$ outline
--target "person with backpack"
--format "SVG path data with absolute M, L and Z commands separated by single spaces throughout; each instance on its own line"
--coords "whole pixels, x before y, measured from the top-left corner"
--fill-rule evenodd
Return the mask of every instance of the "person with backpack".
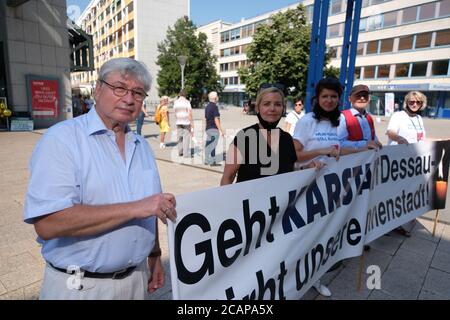
M 367 111 L 370 99 L 370 93 L 369 88 L 365 85 L 355 85 L 350 92 L 349 100 L 351 104 L 351 108 L 343 111 L 341 114 L 341 120 L 338 129 L 338 136 L 341 148 L 347 148 L 351 149 L 355 152 L 365 151 L 371 149 L 380 149 L 382 146 L 377 137 L 375 131 L 373 118 Z
M 169 98 L 168 96 L 162 96 L 160 102 L 160 103 L 157 107 L 155 113 L 155 122 L 158 126 L 159 124 L 160 136 L 160 148 L 162 149 L 166 147 L 164 142 L 166 134 L 168 133 L 170 129 L 168 108 Z
M 342 111 L 340 122 L 337 132 L 341 148 L 347 148 L 353 152 L 360 152 L 372 149 L 379 150 L 382 146 L 375 132 L 375 131 L 373 118 L 367 110 L 370 100 L 370 92 L 368 86 L 364 85 L 355 85 L 350 92 L 349 100 L 352 108 Z M 370 250 L 370 245 L 364 245 L 364 250 L 366 251 Z

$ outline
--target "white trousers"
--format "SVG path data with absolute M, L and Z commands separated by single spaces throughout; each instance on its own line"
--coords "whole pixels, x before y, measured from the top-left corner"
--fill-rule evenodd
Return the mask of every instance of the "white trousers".
M 72 275 L 56 270 L 47 263 L 45 271 L 44 278 L 40 294 L 40 300 L 147 300 L 149 295 L 147 291 L 148 286 L 149 272 L 146 258 L 129 276 L 123 279 L 105 279 L 89 278 L 83 277 L 80 273 Z

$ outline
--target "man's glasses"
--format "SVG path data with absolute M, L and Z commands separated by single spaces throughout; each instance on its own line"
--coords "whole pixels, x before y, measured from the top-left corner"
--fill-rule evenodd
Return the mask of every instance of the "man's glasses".
M 262 89 L 273 88 L 273 87 L 277 88 L 282 91 L 284 91 L 285 87 L 283 84 L 279 83 L 265 83 L 260 85 L 260 89 Z
M 119 97 L 124 97 L 130 91 L 132 95 L 135 100 L 140 102 L 144 100 L 148 95 L 144 92 L 142 91 L 138 91 L 121 87 L 119 86 L 114 86 L 103 80 L 99 81 L 103 83 L 110 87 L 114 94 Z
M 294 104 L 297 106 L 303 106 L 303 103 L 299 102 Z
M 421 101 L 416 101 L 410 100 L 409 102 L 408 100 L 408 105 L 410 106 L 414 106 L 412 105 L 417 104 L 418 106 L 422 106 L 423 104 L 423 102 Z

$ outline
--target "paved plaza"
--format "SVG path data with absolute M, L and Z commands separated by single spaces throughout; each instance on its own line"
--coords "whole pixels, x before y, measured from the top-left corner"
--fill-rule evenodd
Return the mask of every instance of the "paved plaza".
M 333 294 L 332 299 L 450 299 L 450 194 L 447 194 L 447 209 L 441 211 L 435 237 L 431 235 L 435 212 L 430 212 L 418 218 L 410 239 L 392 232 L 371 243 L 372 249 L 364 255 L 364 266 L 378 265 L 382 270 L 381 290 L 369 290 L 363 285 L 360 291 L 356 291 L 360 258 L 346 259 L 340 268 L 323 276 L 322 281 L 328 285 Z M 36 130 L 32 132 L 0 132 L 0 161 L 2 165 L 0 173 L 0 299 L 38 299 L 45 264 L 40 253 L 40 248 L 36 241 L 36 234 L 33 227 L 22 222 L 23 203 L 28 181 L 28 164 L 33 148 L 45 130 Z M 177 195 L 218 186 L 224 166 L 212 167 L 203 165 L 203 150 L 201 138 L 201 129 L 204 110 L 194 110 L 197 144 L 193 150 L 194 158 L 184 163 L 179 162 L 176 149 L 176 138 L 169 133 L 166 149 L 159 149 L 159 141 L 158 128 L 151 119 L 146 119 L 143 129 L 143 133 L 155 152 L 164 191 Z M 245 115 L 240 108 L 231 107 L 221 110 L 222 127 L 228 131 L 225 139 L 220 139 L 218 146 L 218 157 L 222 156 L 236 131 L 257 122 L 256 116 Z M 172 299 L 166 231 L 165 225 L 160 225 L 161 241 L 164 262 L 168 276 L 166 286 L 152 295 L 150 299 L 163 300 Z M 424 123 L 429 138 L 443 138 L 450 139 L 450 120 L 432 119 L 425 119 Z M 376 124 L 377 133 L 382 143 L 386 142 L 385 130 L 387 126 L 387 118 L 380 117 Z M 302 299 L 322 299 L 314 290 L 310 290 Z M 170 123 L 174 124 L 172 112 Z

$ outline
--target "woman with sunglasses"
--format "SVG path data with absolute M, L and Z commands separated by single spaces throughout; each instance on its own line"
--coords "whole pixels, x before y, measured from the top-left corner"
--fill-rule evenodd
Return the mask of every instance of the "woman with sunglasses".
M 426 108 L 427 100 L 426 96 L 422 93 L 418 91 L 411 91 L 405 96 L 404 105 L 404 110 L 396 112 L 391 116 L 387 129 L 388 141 L 388 145 L 405 144 L 416 143 L 425 140 L 425 129 L 423 124 L 423 120 L 420 114 L 423 109 Z M 414 225 L 414 220 L 413 220 L 397 228 L 396 231 L 406 237 L 410 237 L 410 231 Z
M 420 114 L 422 110 L 426 107 L 427 99 L 425 95 L 418 91 L 411 91 L 405 96 L 404 105 L 404 110 L 396 112 L 391 116 L 387 129 L 388 141 L 388 145 L 405 144 L 414 143 L 425 140 L 425 129 L 423 124 L 423 120 Z
M 295 100 L 294 109 L 286 116 L 285 123 L 285 127 L 284 131 L 288 132 L 291 136 L 293 136 L 295 127 L 298 120 L 304 116 L 303 103 L 303 102 L 302 98 L 298 98 Z

